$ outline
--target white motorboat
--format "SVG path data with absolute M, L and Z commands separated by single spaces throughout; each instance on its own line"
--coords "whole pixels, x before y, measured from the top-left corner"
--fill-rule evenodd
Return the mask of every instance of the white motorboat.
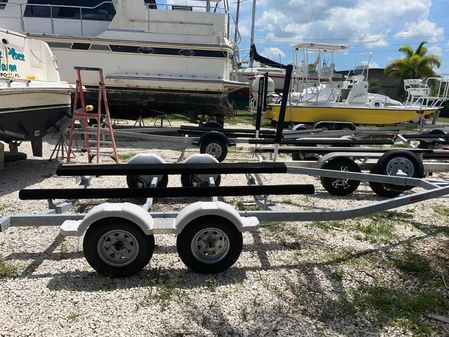
M 112 116 L 134 118 L 149 114 L 154 110 L 166 112 L 211 112 L 222 114 L 226 111 L 227 93 L 246 85 L 231 79 L 234 45 L 229 39 L 229 6 L 227 0 L 203 0 L 189 1 L 189 5 L 181 5 L 176 1 L 136 0 L 116 0 L 112 1 L 94 0 L 85 1 L 63 0 L 13 0 L 0 5 L 0 26 L 20 31 L 47 42 L 59 61 L 62 79 L 71 82 L 75 81 L 73 66 L 102 67 L 105 73 Z M 98 88 L 97 77 L 86 74 L 83 83 L 88 89 Z
M 10 143 L 10 147 L 14 147 L 22 141 L 31 141 L 34 156 L 42 156 L 42 137 L 52 131 L 62 130 L 70 120 L 71 96 L 71 86 L 66 82 L 61 82 L 55 58 L 49 47 L 45 42 L 28 38 L 21 34 L 5 30 L 0 27 L 0 141 Z

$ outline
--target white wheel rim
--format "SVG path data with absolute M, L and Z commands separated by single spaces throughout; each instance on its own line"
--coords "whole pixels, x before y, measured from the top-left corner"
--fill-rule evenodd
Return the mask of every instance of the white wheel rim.
M 350 188 L 349 179 L 334 179 L 332 182 L 332 186 L 336 189 L 342 189 L 346 190 L 346 189 Z M 350 167 L 345 166 L 341 165 L 343 166 L 340 166 L 340 171 L 346 172 L 350 171 L 349 168 Z
M 223 151 L 221 146 L 217 143 L 211 143 L 207 145 L 206 148 L 205 152 L 208 154 L 212 155 L 213 157 L 218 158 L 222 155 Z
M 138 254 L 139 250 L 139 245 L 136 237 L 127 231 L 118 229 L 109 231 L 102 235 L 97 244 L 97 252 L 100 258 L 106 263 L 111 266 L 118 267 L 122 267 L 127 265 L 134 261 Z
M 224 259 L 229 252 L 230 246 L 228 235 L 223 231 L 217 228 L 209 227 L 202 230 L 196 233 L 191 242 L 191 250 L 195 258 L 199 261 L 206 264 L 211 264 L 216 263 Z
M 394 158 L 387 163 L 386 170 L 387 175 L 396 176 L 405 176 L 410 177 L 414 176 L 415 170 L 414 164 L 408 158 L 402 157 L 396 157 L 398 158 Z

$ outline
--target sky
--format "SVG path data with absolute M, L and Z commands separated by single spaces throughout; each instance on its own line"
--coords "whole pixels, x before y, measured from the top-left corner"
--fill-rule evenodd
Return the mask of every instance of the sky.
M 353 69 L 354 63 L 369 59 L 366 53 L 371 53 L 370 67 L 384 67 L 394 59 L 402 58 L 403 54 L 398 51 L 400 46 L 409 45 L 415 49 L 421 41 L 426 41 L 429 53 L 441 56 L 442 66 L 434 71 L 441 75 L 449 75 L 449 0 L 257 0 L 256 7 L 255 42 L 258 52 L 264 56 L 286 64 L 292 62 L 291 45 L 303 42 L 323 42 L 349 45 L 349 50 L 336 54 L 335 61 L 337 70 Z M 252 0 L 241 0 L 239 31 L 241 35 L 240 49 L 241 59 L 247 62 L 250 43 Z M 230 0 L 231 12 L 235 14 L 237 0 Z

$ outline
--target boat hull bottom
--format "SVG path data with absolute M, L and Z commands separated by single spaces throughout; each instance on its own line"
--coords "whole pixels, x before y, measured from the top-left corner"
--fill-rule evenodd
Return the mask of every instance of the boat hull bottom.
M 0 140 L 8 143 L 12 141 L 31 141 L 33 156 L 42 157 L 42 139 L 46 134 L 64 129 L 69 125 L 71 113 L 71 109 L 69 105 L 64 106 L 46 107 L 35 107 L 22 110 L 0 111 Z
M 222 120 L 228 116 L 232 116 L 233 110 L 227 97 L 221 93 L 213 92 L 195 92 L 146 90 L 146 89 L 139 90 L 122 88 L 114 88 L 108 87 L 107 91 L 110 113 L 113 118 L 135 120 L 141 118 L 160 116 L 162 114 L 181 114 L 195 121 L 202 116 L 209 116 L 218 120 Z M 96 106 L 98 94 L 96 88 L 88 87 L 86 94 L 86 99 L 87 103 Z

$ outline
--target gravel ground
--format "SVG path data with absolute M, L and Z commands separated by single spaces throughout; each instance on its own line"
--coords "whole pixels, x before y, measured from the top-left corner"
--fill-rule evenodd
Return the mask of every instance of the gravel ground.
M 150 264 L 136 276 L 118 279 L 103 277 L 94 272 L 82 256 L 82 239 L 60 237 L 58 228 L 48 227 L 11 228 L 0 234 L 0 336 L 108 336 L 112 335 L 149 336 L 411 336 L 416 335 L 449 336 L 449 324 L 433 319 L 429 315 L 449 316 L 449 291 L 444 282 L 449 283 L 449 235 L 447 198 L 440 198 L 376 215 L 351 220 L 326 223 L 267 223 L 256 233 L 244 235 L 244 249 L 237 263 L 229 270 L 218 275 L 198 275 L 187 269 L 176 254 L 176 238 L 172 235 L 156 235 L 156 250 Z M 46 210 L 46 201 L 19 201 L 18 192 L 21 188 L 53 188 L 76 186 L 75 178 L 58 177 L 54 174 L 58 163 L 29 156 L 30 160 L 6 164 L 5 170 L 0 172 L 0 215 L 27 213 Z M 314 183 L 317 193 L 312 196 L 277 196 L 270 199 L 286 209 L 334 209 L 359 205 L 377 199 L 364 183 L 354 195 L 347 197 L 333 197 L 328 195 L 315 178 L 297 175 L 262 175 L 265 183 Z M 178 161 L 181 152 L 168 144 L 121 141 L 118 152 L 124 156 L 142 151 L 157 153 L 170 162 Z M 126 186 L 124 177 L 102 177 L 94 179 L 93 186 L 100 187 Z M 246 148 L 238 148 L 230 152 L 227 161 L 256 161 Z M 169 202 L 159 201 L 153 210 L 180 210 L 189 200 L 173 200 Z M 226 197 L 224 201 L 239 207 L 253 208 L 252 199 Z M 243 176 L 227 175 L 222 177 L 222 185 L 247 184 Z M 48 139 L 44 146 L 44 158 L 49 158 L 55 139 Z M 180 182 L 172 176 L 168 186 L 180 186 Z M 77 154 L 76 162 L 85 162 L 83 155 Z M 197 149 L 189 149 L 184 156 L 197 153 Z M 28 144 L 20 148 L 29 153 Z M 83 202 L 83 207 L 93 206 Z

